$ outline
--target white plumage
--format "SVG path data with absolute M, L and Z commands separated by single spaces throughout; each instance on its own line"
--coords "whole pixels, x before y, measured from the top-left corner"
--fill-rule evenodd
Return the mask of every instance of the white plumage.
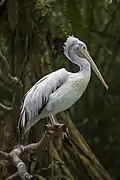
M 79 99 L 85 90 L 88 84 L 90 77 L 91 73 L 90 62 L 93 69 L 104 85 L 107 87 L 101 75 L 96 66 L 89 55 L 86 45 L 81 41 L 73 36 L 69 36 L 67 40 L 64 47 L 64 53 L 67 58 L 71 61 L 76 64 L 80 67 L 80 71 L 76 73 L 72 73 L 63 68 L 52 73 L 44 77 L 37 82 L 26 94 L 23 99 L 21 107 L 21 112 L 19 122 L 19 128 L 25 129 L 25 133 L 27 131 L 35 124 L 41 119 L 45 117 L 49 117 L 58 113 L 59 112 L 69 108 L 70 107 Z

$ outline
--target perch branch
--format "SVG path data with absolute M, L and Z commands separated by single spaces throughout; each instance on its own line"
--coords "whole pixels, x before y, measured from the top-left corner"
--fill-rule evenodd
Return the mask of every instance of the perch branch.
M 8 153 L 1 151 L 0 152 L 0 156 L 2 159 L 6 159 L 12 162 L 13 165 L 17 168 L 17 172 L 16 173 L 12 175 L 5 179 L 7 180 L 11 180 L 19 176 L 20 176 L 21 179 L 24 180 L 32 179 L 34 177 L 28 173 L 27 168 L 25 164 L 21 158 L 22 155 L 27 152 L 27 153 L 36 152 L 37 149 L 44 150 L 48 147 L 49 143 L 52 139 L 54 135 L 58 135 L 61 132 L 65 130 L 65 126 L 66 125 L 62 124 L 58 126 L 48 125 L 45 126 L 46 130 L 42 138 L 39 142 L 30 144 L 25 146 L 23 145 L 19 145 L 9 153 Z
M 17 170 L 17 172 L 5 179 L 6 180 L 12 180 L 18 177 L 19 177 L 19 172 Z

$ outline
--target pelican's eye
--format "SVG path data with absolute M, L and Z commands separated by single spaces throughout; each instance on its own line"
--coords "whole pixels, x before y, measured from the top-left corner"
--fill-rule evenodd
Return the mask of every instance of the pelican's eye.
M 83 44 L 82 48 L 85 50 L 86 48 Z

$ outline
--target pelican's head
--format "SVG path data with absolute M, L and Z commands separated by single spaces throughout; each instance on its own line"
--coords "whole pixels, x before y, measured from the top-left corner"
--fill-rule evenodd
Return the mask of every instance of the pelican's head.
M 107 90 L 108 90 L 108 87 L 103 78 L 97 67 L 89 54 L 89 53 L 86 46 L 84 42 L 80 41 L 79 39 L 74 37 L 75 36 L 69 36 L 66 41 L 64 45 L 65 45 L 64 48 L 64 53 L 67 58 L 71 60 L 70 56 L 71 54 L 72 53 L 73 53 L 79 57 L 79 60 L 81 60 L 81 58 L 86 59 L 90 64 L 93 70 L 98 77 L 101 81 Z

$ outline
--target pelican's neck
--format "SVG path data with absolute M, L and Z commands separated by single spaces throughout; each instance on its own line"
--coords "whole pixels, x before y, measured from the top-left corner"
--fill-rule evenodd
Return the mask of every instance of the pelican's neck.
M 70 52 L 72 53 L 69 53 L 69 57 L 70 61 L 71 61 L 75 64 L 79 66 L 80 69 L 78 73 L 81 73 L 85 75 L 90 75 L 91 73 L 91 69 L 90 64 L 85 58 L 81 58 L 74 53 Z

